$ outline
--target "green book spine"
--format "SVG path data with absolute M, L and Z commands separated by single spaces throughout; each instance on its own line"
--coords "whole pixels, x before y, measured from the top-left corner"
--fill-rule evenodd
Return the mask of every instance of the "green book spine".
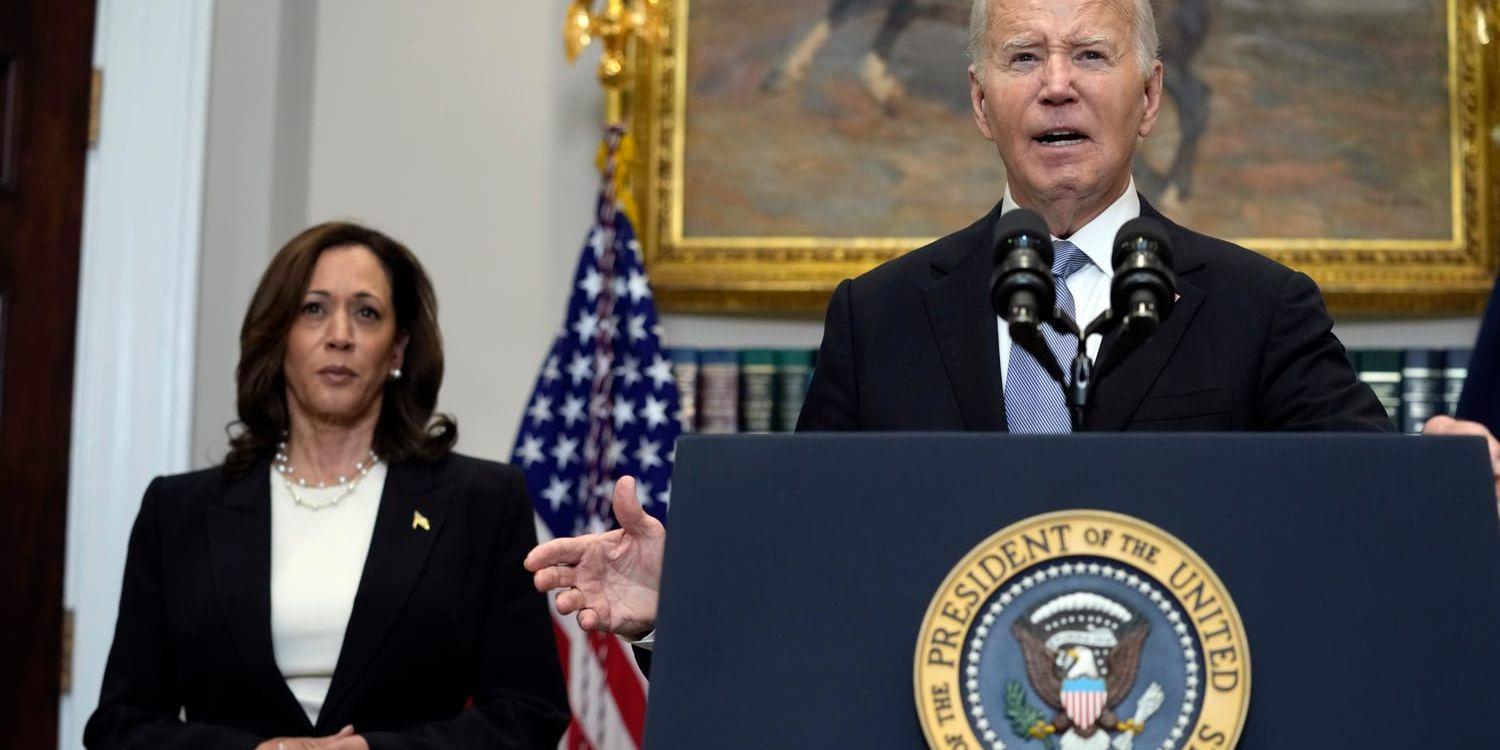
M 805 349 L 785 349 L 776 351 L 776 360 L 775 429 L 779 432 L 793 432 L 806 394 L 814 351 Z
M 771 432 L 774 424 L 775 408 L 775 351 L 767 349 L 746 349 L 739 353 L 740 376 L 739 381 L 740 389 L 739 398 L 740 428 L 741 432 L 760 433 Z

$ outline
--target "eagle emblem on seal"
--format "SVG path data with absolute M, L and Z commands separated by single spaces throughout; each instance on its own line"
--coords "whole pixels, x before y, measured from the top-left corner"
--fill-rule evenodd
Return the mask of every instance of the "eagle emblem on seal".
M 1122 719 L 1116 714 L 1136 683 L 1143 646 L 1151 630 L 1148 622 L 1128 607 L 1104 595 L 1091 592 L 1072 592 L 1047 600 L 1013 623 L 1012 631 L 1021 648 L 1030 685 L 1037 696 L 1054 711 L 1050 719 L 1039 718 L 1024 730 L 1029 738 L 1056 741 L 1061 750 L 1106 750 L 1112 745 L 1117 750 L 1129 750 L 1135 737 L 1165 697 L 1162 688 L 1153 682 L 1138 702 L 1134 718 Z

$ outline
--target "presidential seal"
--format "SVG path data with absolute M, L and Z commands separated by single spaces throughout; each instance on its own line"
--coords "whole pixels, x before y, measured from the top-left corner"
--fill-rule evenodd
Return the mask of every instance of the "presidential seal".
M 948 750 L 1128 750 L 1229 749 L 1237 743 L 1249 704 L 1251 663 L 1243 627 L 1232 600 L 1219 579 L 1191 549 L 1161 529 L 1131 517 L 1105 511 L 1083 510 L 1051 513 L 1026 519 L 993 535 L 965 556 L 942 583 L 923 620 L 915 654 L 915 699 L 928 746 Z

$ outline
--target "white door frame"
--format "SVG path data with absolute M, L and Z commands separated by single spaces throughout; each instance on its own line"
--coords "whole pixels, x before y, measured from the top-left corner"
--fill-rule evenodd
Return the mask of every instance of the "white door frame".
M 128 536 L 146 484 L 153 475 L 182 471 L 189 467 L 209 68 L 214 0 L 98 0 L 94 48 L 94 67 L 104 70 L 100 139 L 87 157 L 73 407 L 64 603 L 75 612 L 71 692 L 61 698 L 58 748 L 81 748 L 83 726 L 97 704 L 102 673 L 113 635 Z

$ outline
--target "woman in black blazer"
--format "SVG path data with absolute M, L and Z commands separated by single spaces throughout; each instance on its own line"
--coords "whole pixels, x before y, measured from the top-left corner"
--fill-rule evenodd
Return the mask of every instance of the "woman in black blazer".
M 409 250 L 378 232 L 350 224 L 324 224 L 303 232 L 276 255 L 259 284 L 242 328 L 237 382 L 240 421 L 223 467 L 154 480 L 147 490 L 130 541 L 118 622 L 97 709 L 84 732 L 88 748 L 234 748 L 238 750 L 555 747 L 567 723 L 567 704 L 545 600 L 531 585 L 521 561 L 536 539 L 522 474 L 512 467 L 453 454 L 457 425 L 434 412 L 443 366 L 434 295 L 425 273 Z

